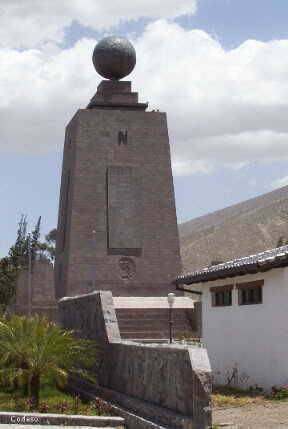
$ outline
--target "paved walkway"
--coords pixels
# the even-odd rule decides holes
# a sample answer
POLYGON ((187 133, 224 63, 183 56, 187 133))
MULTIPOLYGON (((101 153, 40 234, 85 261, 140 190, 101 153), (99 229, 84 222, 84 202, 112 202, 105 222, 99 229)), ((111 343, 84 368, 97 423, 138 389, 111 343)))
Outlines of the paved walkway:
POLYGON ((225 429, 279 429, 288 428, 288 402, 276 402, 268 401, 263 404, 251 404, 240 407, 214 409, 213 414, 213 422, 215 426, 217 424, 221 427, 225 427, 225 429))
POLYGON ((107 429, 123 429, 124 419, 120 417, 112 416, 95 416, 71 415, 47 413, 43 414, 39 413, 15 412, 0 412, 0 429, 4 429, 8 428, 15 429, 37 429, 44 428, 48 429, 64 428, 62 427, 74 429, 80 428, 85 429, 93 427, 102 429, 106 428, 107 429))
MULTIPOLYGON (((91 429, 93 428, 90 426, 74 426, 48 425, 41 425, 11 424, 0 424, 0 429, 49 429, 60 429, 58 428, 65 429, 91 429)), ((97 427, 96 429, 125 429, 121 427, 117 428, 115 428, 109 427, 105 426, 107 427, 97 427)))

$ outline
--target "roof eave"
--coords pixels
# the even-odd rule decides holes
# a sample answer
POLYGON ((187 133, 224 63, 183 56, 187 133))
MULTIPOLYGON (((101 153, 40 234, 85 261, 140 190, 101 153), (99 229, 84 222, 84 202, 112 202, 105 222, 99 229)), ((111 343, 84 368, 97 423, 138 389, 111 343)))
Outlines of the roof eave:
POLYGON ((248 274, 255 274, 259 272, 265 272, 270 270, 274 268, 279 268, 283 267, 288 266, 288 255, 284 258, 276 259, 273 261, 269 261, 261 263, 258 262, 244 266, 236 267, 232 267, 217 271, 213 272, 202 273, 198 275, 192 276, 187 275, 187 277, 183 276, 173 281, 177 289, 184 290, 178 286, 181 285, 188 285, 200 283, 205 283, 211 281, 245 275, 248 274))

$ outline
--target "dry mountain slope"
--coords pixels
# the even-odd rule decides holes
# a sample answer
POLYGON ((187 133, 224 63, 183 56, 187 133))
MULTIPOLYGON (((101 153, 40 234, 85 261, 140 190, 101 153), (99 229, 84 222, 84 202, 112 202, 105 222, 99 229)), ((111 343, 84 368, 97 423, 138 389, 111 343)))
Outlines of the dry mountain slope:
POLYGON ((225 261, 255 253, 271 248, 276 247, 278 241, 281 237, 288 241, 288 186, 281 188, 260 196, 191 220, 179 225, 180 245, 184 272, 188 272, 211 265, 211 261, 225 261))

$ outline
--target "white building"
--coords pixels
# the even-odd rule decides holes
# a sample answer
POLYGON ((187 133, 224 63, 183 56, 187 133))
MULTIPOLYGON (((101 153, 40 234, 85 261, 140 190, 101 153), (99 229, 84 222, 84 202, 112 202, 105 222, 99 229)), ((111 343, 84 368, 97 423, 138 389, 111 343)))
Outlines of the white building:
POLYGON ((242 388, 259 387, 268 392, 272 386, 281 386, 288 383, 288 245, 282 247, 214 266, 176 278, 177 288, 188 291, 202 291, 202 338, 207 349, 216 384, 228 384, 242 388))

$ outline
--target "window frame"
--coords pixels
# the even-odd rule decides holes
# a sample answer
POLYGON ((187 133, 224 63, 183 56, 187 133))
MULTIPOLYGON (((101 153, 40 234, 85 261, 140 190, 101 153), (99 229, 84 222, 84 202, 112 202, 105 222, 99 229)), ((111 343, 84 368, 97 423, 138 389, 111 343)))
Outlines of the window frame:
POLYGON ((223 307, 231 307, 233 304, 233 295, 232 293, 234 286, 233 284, 229 284, 227 285, 211 287, 210 289, 211 297, 211 306, 216 308, 223 307), (225 303, 225 292, 227 295, 228 292, 228 303, 225 303))
POLYGON ((255 305, 262 304, 263 302, 263 291, 264 279, 253 281, 248 282, 236 283, 236 288, 238 291, 238 304, 239 306, 248 305, 255 305))

